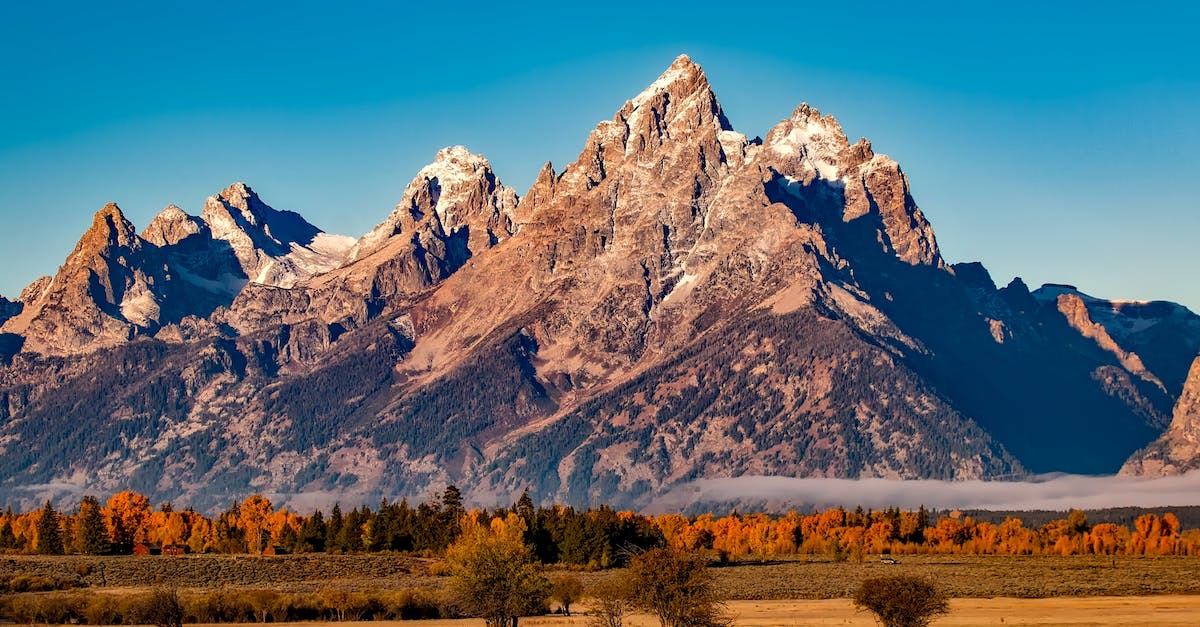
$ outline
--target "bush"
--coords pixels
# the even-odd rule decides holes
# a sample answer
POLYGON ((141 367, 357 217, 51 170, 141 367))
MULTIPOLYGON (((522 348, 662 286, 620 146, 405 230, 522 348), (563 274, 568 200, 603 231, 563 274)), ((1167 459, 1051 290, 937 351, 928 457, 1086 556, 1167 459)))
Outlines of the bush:
POLYGON ((125 596, 80 592, 24 593, 0 596, 0 622, 9 621, 27 624, 85 624, 94 625, 151 624, 169 627, 183 623, 229 623, 307 621, 403 620, 447 618, 452 613, 443 607, 442 592, 433 589, 357 592, 330 590, 308 593, 282 593, 266 589, 223 591, 193 594, 181 597, 170 588, 157 588, 149 593, 125 596))
POLYGON ((934 617, 947 613, 949 608, 946 594, 931 582, 921 577, 906 575, 872 578, 865 580, 856 591, 853 598, 854 604, 875 614, 885 627, 924 627, 930 624, 934 617))
POLYGON ((406 590, 391 593, 382 598, 385 615, 388 620, 402 620, 435 619, 444 617, 441 608, 441 595, 437 590, 419 589, 417 590, 406 590))
POLYGON ((19 593, 28 592, 42 592, 75 588, 75 583, 71 581, 26 573, 18 573, 7 577, 0 576, 0 591, 19 593))
POLYGON ((24 593, 8 597, 0 608, 0 616, 18 623, 64 624, 70 622, 79 622, 85 619, 85 612, 87 601, 84 597, 73 594, 40 594, 24 593))
POLYGON ((453 573, 447 588, 448 604, 464 615, 482 617, 488 627, 501 627, 515 623, 517 617, 544 613, 551 586, 543 575, 541 563, 536 562, 522 538, 526 530, 523 520, 512 513, 507 518, 493 523, 493 529, 476 524, 470 525, 447 551, 446 561, 453 573))
POLYGON ((661 548, 646 551, 631 560, 627 583, 631 605, 657 616, 662 627, 727 627, 732 625, 732 621, 725 611, 724 603, 716 593, 713 578, 704 559, 697 555, 669 549, 661 548))
POLYGON ((630 609, 629 590, 619 581, 604 581, 594 586, 589 593, 593 603, 592 612, 586 624, 590 627, 622 627, 624 618, 630 609))
POLYGON ((173 588, 159 587, 151 591, 142 601, 136 613, 136 620, 141 623, 154 625, 158 627, 180 627, 184 621, 185 609, 177 591, 173 588))
POLYGON ((118 600, 107 594, 96 594, 88 597, 83 608, 83 618, 89 625, 114 625, 123 622, 122 607, 118 600))

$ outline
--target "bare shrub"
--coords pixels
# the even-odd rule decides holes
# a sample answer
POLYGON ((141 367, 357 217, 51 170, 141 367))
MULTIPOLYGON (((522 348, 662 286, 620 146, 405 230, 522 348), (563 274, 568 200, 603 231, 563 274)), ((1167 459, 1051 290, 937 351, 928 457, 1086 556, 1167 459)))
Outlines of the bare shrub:
POLYGON ((587 622, 588 627, 623 627, 623 620, 630 610, 629 590, 620 580, 610 580, 601 582, 592 587, 589 595, 592 600, 593 607, 587 622))
POLYGON ((141 623, 154 625, 158 627, 178 627, 182 625, 185 613, 182 601, 177 591, 173 588, 160 586, 153 589, 142 601, 136 613, 136 620, 141 623))

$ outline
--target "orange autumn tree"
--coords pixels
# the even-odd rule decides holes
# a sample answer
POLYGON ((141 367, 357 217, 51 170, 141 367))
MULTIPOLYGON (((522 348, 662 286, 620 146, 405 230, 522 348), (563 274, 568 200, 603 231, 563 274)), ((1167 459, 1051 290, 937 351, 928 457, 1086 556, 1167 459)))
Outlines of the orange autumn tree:
POLYGON ((242 532, 249 552, 253 554, 259 554, 269 544, 271 537, 271 525, 274 509, 270 501, 260 494, 254 494, 241 503, 237 509, 236 527, 242 532))
POLYGON ((151 511, 150 503, 148 498, 136 492, 126 490, 113 495, 101 510, 112 544, 121 547, 132 546, 140 534, 144 534, 146 525, 149 519, 151 511))

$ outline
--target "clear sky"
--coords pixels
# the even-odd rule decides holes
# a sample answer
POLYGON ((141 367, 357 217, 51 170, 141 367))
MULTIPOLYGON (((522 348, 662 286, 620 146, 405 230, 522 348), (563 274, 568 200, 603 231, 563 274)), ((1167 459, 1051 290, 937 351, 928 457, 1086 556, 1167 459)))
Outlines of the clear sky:
POLYGON ((903 166, 949 260, 982 260, 1000 285, 1019 274, 1031 285, 1064 281, 1102 298, 1173 299, 1199 311, 1200 223, 1200 54, 1194 46, 1200 10, 1185 2, 829 3, 690 2, 675 6, 633 3, 492 3, 125 2, 0 2, 0 85, 0 293, 11 298, 37 276, 53 273, 103 203, 115 200, 140 229, 169 202, 198 214, 205 197, 240 179, 276 208, 296 210, 327 231, 360 236, 388 213, 413 175, 443 145, 462 144, 489 157, 500 178, 523 194, 546 159, 561 167, 576 157, 589 131, 655 78, 680 53, 687 53, 705 69, 735 129, 759 136, 804 100, 839 119, 851 140, 864 135, 903 166))

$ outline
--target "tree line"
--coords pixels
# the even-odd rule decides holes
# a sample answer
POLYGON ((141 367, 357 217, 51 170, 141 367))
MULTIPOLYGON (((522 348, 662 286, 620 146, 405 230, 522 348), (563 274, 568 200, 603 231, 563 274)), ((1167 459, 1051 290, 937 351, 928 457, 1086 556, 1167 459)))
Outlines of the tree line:
POLYGON ((441 496, 413 505, 404 499, 344 510, 338 505, 306 515, 275 507, 265 496, 255 494, 212 517, 166 503, 154 508, 147 497, 132 491, 119 492, 103 503, 93 496, 84 497, 71 513, 58 512, 50 502, 33 511, 0 513, 0 552, 54 554, 129 554, 141 547, 166 547, 193 553, 327 552, 332 553, 397 552, 440 557, 462 535, 465 524, 485 526, 513 515, 522 521, 523 539, 539 562, 597 568, 624 565, 629 555, 657 546, 693 553, 706 552, 722 560, 767 560, 794 555, 825 555, 837 560, 887 554, 1107 555, 1200 555, 1200 529, 1183 529, 1174 513, 1144 513, 1127 526, 1113 523, 1091 524, 1084 513, 1075 509, 1067 517, 1028 528, 1016 515, 994 524, 954 512, 932 518, 927 511, 839 509, 780 515, 730 513, 726 516, 669 514, 653 516, 601 507, 582 510, 562 505, 537 507, 526 493, 511 507, 467 509, 457 488, 448 485, 441 496))

